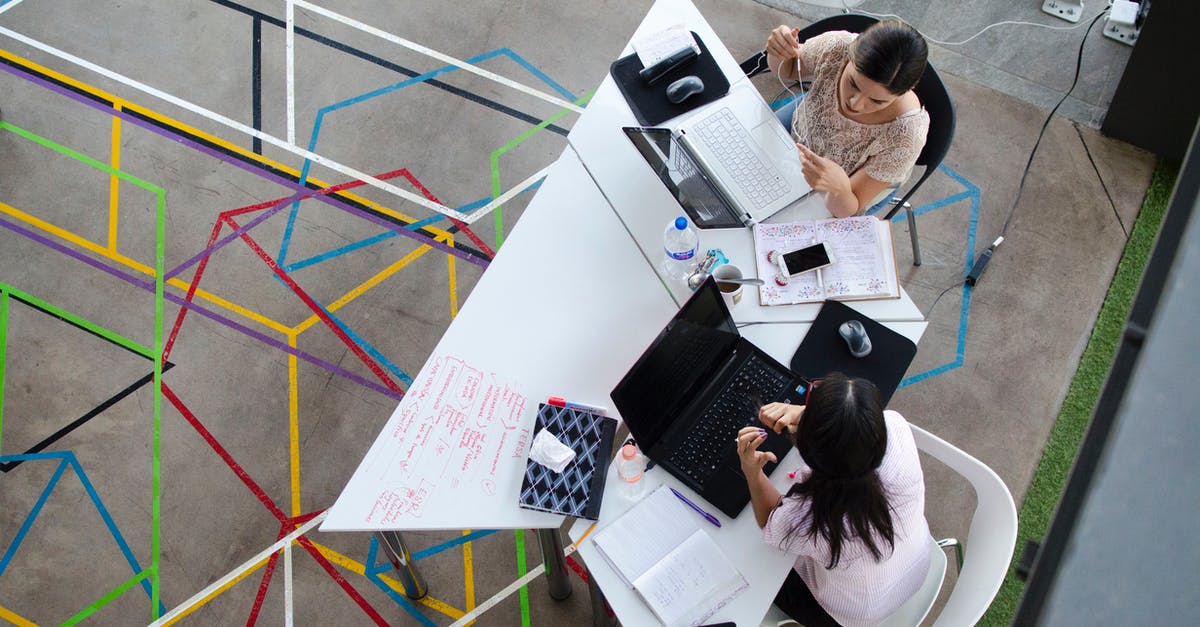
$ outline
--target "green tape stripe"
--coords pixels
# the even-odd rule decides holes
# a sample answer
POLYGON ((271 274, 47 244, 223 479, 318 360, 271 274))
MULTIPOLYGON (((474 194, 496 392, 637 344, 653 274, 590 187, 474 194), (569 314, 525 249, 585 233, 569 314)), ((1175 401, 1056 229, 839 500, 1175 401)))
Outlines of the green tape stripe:
POLYGON ((0 129, 5 129, 11 131, 24 138, 112 175, 136 185, 152 193, 163 194, 163 189, 127 173, 113 168, 109 165, 19 127, 13 125, 7 122, 0 121, 0 129))
POLYGON ((0 282, 0 290, 6 291, 18 300, 61 318, 147 358, 153 359, 155 354, 151 349, 102 327, 85 319, 26 293, 10 285, 0 282))
MULTIPOLYGON (((537 133, 572 111, 564 108, 509 142, 491 154, 489 160, 492 182, 492 198, 495 199, 502 194, 498 161, 501 155, 513 149, 537 133)), ((501 206, 496 207, 493 211, 496 236, 496 248, 499 249, 503 243, 503 224, 501 206)), ((574 102, 575 105, 583 106, 595 95, 594 90, 574 102)))
POLYGON ((159 618, 161 589, 160 562, 161 470, 161 417, 164 338, 163 329, 164 325, 165 269, 165 195, 157 192, 156 212, 155 287, 153 415, 152 478, 151 578, 151 619, 159 618))
POLYGON ((109 603, 114 599, 138 584, 150 574, 150 569, 142 571, 132 578, 126 581, 93 603, 62 623, 63 627, 74 625, 82 621, 95 612, 109 603))
MULTIPOLYGON (((515 531, 516 553, 518 572, 518 578, 523 577, 527 572, 524 536, 524 531, 520 529, 515 531)), ((522 623, 522 627, 530 627, 530 611, 528 593, 528 586, 522 586, 519 591, 521 613, 522 623)))
MULTIPOLYGON (((8 292, 0 287, 0 443, 2 443, 3 425, 4 388, 5 376, 5 364, 7 325, 8 292)), ((2 446, 0 446, 0 455, 3 454, 2 446)))

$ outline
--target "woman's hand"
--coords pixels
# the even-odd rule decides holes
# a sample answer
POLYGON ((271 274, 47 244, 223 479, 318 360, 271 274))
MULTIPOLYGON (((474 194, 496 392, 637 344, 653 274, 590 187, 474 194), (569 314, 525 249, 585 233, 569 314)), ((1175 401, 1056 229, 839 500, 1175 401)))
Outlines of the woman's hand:
POLYGON ((832 160, 818 155, 803 144, 797 143, 804 177, 813 190, 826 194, 826 206, 835 217, 844 217, 855 215, 859 209, 860 202, 854 190, 849 176, 842 167, 832 160))
POLYGON ((774 402, 760 408, 759 419, 776 433, 782 433, 785 428, 794 432, 806 407, 802 405, 793 405, 785 403, 774 402))
POLYGON ((748 477, 760 472, 766 463, 778 461, 774 453, 757 451, 758 447, 767 437, 766 431, 756 427, 745 427, 740 430, 736 439, 737 445, 737 452, 739 456, 743 473, 748 477))
POLYGON ((778 59, 793 59, 798 57, 800 52, 800 46, 797 40, 797 34, 798 30, 786 25, 780 25, 769 33, 765 48, 767 53, 774 56, 778 59))

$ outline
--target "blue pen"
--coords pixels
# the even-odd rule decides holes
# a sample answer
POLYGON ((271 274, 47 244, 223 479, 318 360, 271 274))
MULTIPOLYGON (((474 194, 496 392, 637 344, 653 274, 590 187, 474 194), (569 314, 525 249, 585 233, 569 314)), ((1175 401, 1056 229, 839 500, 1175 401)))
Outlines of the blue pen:
POLYGON ((670 488, 671 492, 682 501, 705 518, 707 520, 718 528, 721 527, 720 521, 715 517, 702 509, 678 491, 673 488, 670 488))

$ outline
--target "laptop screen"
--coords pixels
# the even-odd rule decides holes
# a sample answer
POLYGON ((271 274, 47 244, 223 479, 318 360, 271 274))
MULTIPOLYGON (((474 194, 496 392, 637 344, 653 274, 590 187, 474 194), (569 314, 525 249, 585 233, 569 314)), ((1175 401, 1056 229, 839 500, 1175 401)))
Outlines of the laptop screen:
POLYGON ((739 333, 714 281, 710 277, 691 297, 651 344, 611 393, 615 406, 642 450, 649 450, 658 440, 731 352, 738 340, 739 333))
POLYGON ((744 226, 738 211, 717 190, 715 184, 697 166, 692 158, 675 139, 668 128, 624 127, 624 131, 651 168, 673 195, 694 223, 700 228, 740 228, 744 226))

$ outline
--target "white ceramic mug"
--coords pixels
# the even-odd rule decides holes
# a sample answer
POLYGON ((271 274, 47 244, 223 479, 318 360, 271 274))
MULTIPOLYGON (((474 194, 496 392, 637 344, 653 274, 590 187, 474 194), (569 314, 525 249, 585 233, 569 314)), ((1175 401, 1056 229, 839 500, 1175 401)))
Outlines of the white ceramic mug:
POLYGON ((736 279, 744 278, 741 269, 731 264, 723 264, 713 269, 712 274, 713 278, 717 281, 717 285, 728 307, 732 308, 738 304, 742 299, 744 291, 744 286, 740 284, 721 283, 721 278, 736 279))

